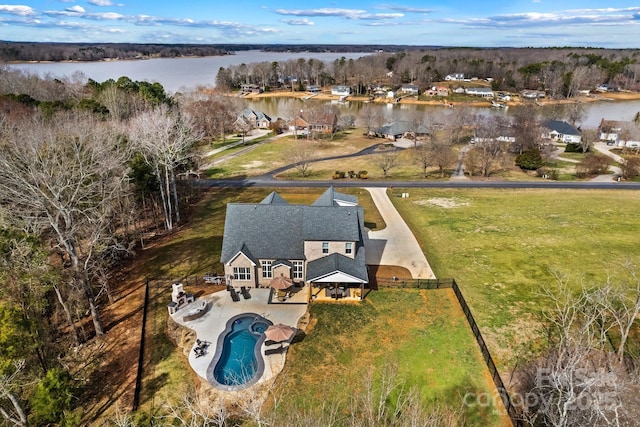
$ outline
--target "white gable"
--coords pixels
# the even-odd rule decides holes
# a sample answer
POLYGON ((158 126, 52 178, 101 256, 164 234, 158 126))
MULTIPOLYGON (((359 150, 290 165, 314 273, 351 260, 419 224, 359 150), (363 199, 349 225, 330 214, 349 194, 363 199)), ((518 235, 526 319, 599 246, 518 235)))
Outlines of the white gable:
POLYGON ((314 282, 321 283, 363 283, 362 280, 355 277, 339 271, 336 271, 321 277, 317 278, 313 278, 308 281, 314 282))

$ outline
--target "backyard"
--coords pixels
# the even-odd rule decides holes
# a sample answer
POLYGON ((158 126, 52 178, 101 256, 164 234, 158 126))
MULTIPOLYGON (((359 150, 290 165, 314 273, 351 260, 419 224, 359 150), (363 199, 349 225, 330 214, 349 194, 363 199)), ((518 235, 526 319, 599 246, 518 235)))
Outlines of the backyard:
POLYGON ((555 287, 554 272, 571 277, 572 286, 596 286, 605 283, 609 274, 615 280, 625 279, 622 263, 629 261, 640 269, 640 253, 638 249, 640 199, 638 191, 562 190, 414 189, 406 190, 394 188, 390 193, 391 199, 418 239, 437 277, 455 277, 481 328, 498 366, 506 373, 519 361, 518 356, 524 356, 535 350, 542 336, 539 322, 541 310, 549 307, 541 295, 542 287, 555 287), (410 191, 410 198, 401 198, 399 193, 410 191))

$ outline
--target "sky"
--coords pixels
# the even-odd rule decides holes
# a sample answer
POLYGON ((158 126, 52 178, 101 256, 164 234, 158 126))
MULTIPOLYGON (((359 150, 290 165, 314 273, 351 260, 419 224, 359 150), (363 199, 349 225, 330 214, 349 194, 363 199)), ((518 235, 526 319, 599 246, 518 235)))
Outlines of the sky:
POLYGON ((339 2, 297 1, 159 0, 17 0, 14 4, 0 1, 0 40, 47 42, 105 42, 227 44, 257 43, 262 44, 386 44, 485 47, 539 47, 572 46, 615 48, 640 48, 640 2, 634 6, 628 1, 607 0, 556 1, 545 0, 511 1, 507 0, 405 1, 398 3, 388 0, 369 2, 344 0, 339 2))

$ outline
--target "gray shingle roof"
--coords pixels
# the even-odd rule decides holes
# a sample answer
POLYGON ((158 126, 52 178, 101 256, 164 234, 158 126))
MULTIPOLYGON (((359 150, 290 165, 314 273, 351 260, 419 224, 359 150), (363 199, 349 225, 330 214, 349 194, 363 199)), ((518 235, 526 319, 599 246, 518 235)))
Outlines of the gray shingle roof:
POLYGON ((429 134, 429 130, 426 126, 420 125, 415 130, 415 126, 411 123, 407 121, 397 121, 379 128, 374 131, 375 133, 383 135, 402 135, 406 133, 412 133, 416 130, 418 134, 429 134))
POLYGON ((288 202, 282 198, 279 194, 274 191, 273 191, 259 203, 264 204, 288 204, 288 202))
POLYGON ((306 281, 318 279, 332 273, 339 272, 352 276, 368 284, 368 274, 364 258, 364 250, 359 250, 354 260, 341 254, 334 253, 319 259, 309 262, 307 268, 306 281))
POLYGON ((579 131, 574 127, 565 121, 549 120, 544 122, 544 126, 550 130, 555 131, 560 134, 565 135, 580 135, 580 131, 579 131))
POLYGON ((347 207, 311 206, 284 204, 244 204, 232 203, 227 205, 221 259, 223 263, 228 262, 244 244, 256 259, 273 259, 300 260, 304 259, 304 241, 347 241, 362 242, 363 210, 360 206, 347 207))
POLYGON ((346 204, 353 205, 358 205, 358 198, 355 196, 344 194, 336 191, 332 185, 317 199, 312 203, 312 206, 338 206, 342 201, 346 204))

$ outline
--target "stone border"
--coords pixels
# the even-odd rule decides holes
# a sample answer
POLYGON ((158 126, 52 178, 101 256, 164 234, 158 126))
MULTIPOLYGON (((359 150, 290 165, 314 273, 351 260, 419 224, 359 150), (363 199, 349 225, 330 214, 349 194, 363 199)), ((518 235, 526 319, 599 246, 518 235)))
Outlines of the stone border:
MULTIPOLYGON (((215 354, 208 367, 206 373, 206 379, 215 388, 226 391, 236 391, 244 389, 258 382, 264 373, 265 364, 264 357, 261 352, 265 337, 264 333, 259 337, 254 348, 254 355, 257 364, 254 376, 248 381, 242 384, 236 385, 224 385, 219 383, 215 378, 214 372, 222 353, 225 339, 228 334, 232 331, 234 322, 239 318, 250 317, 254 317, 254 322, 259 320, 273 326, 273 322, 258 314, 254 313, 241 313, 229 319, 224 330, 219 336, 217 341, 215 354)), ((249 332, 255 335, 253 331, 249 330, 249 332)))

